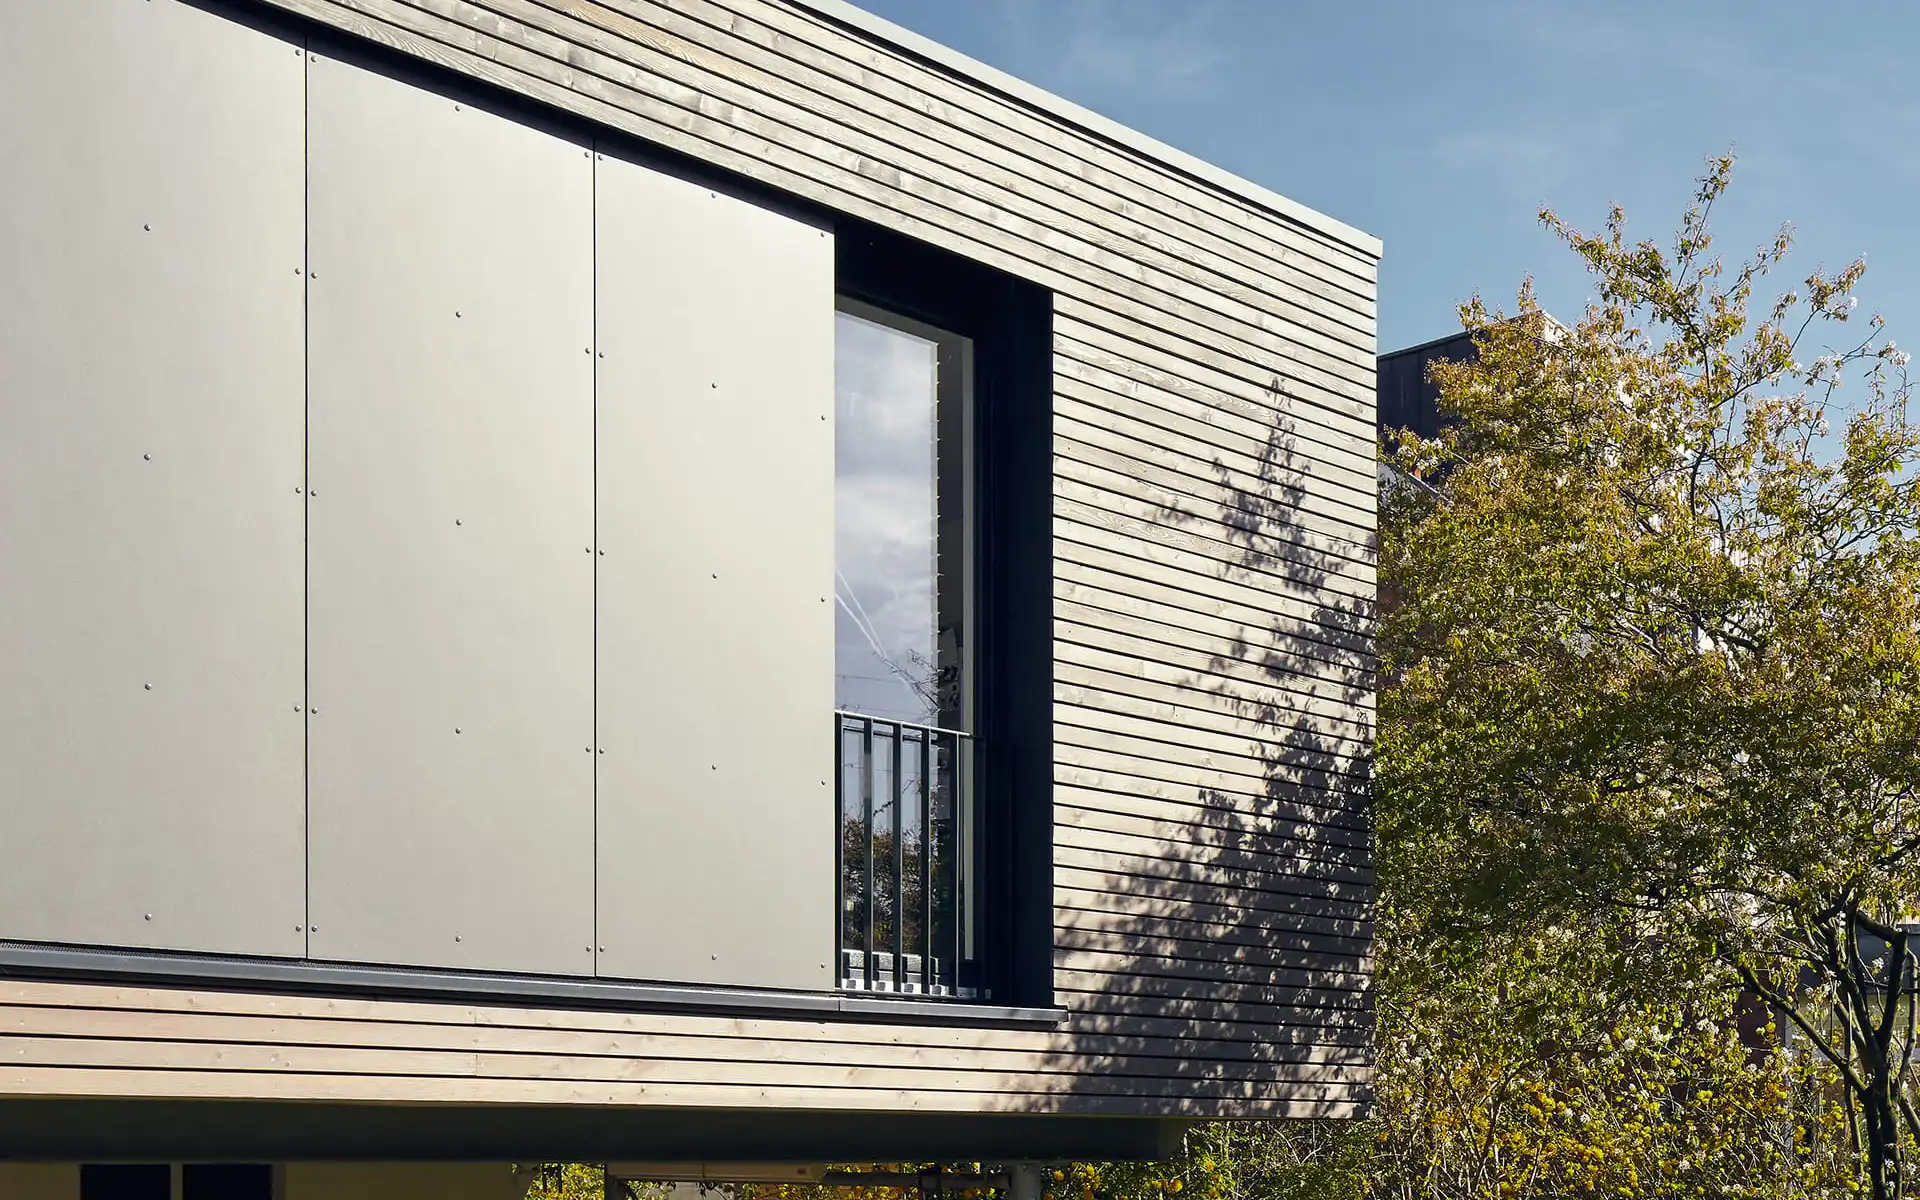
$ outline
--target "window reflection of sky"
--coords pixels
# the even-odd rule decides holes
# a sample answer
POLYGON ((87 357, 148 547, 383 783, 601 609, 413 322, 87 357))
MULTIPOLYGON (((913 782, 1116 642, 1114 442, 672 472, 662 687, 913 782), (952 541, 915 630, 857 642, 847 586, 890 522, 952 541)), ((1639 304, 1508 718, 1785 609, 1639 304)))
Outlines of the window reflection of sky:
POLYGON ((939 713, 933 686, 937 656, 935 479, 937 346, 931 341, 842 312, 836 316, 836 708, 931 725, 939 713))

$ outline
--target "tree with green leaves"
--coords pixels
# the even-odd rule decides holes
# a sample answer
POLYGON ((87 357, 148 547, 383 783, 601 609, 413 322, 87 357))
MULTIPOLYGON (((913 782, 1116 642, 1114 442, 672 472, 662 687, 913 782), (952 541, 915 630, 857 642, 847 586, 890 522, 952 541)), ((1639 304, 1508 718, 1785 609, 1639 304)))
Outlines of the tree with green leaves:
POLYGON ((1376 773, 1381 870, 1402 917, 1439 947, 1597 927, 1657 951, 1661 973, 1762 999, 1843 1083, 1851 1141, 1876 1200, 1900 1198, 1920 1126, 1910 1091, 1916 955, 1906 924, 1920 902, 1920 438, 1907 414, 1906 356, 1854 307, 1864 263, 1811 275, 1760 309, 1754 293, 1789 254, 1789 232, 1731 270, 1713 255, 1709 213, 1728 185, 1731 157, 1713 160, 1672 246, 1629 240, 1619 209, 1592 235, 1541 214, 1590 269, 1596 300, 1571 327, 1550 320, 1524 287, 1513 314, 1471 303, 1462 311, 1478 355, 1432 372, 1449 425, 1434 439, 1400 438, 1389 455, 1405 482, 1382 500, 1381 582, 1397 599, 1379 624, 1383 679, 1376 773))

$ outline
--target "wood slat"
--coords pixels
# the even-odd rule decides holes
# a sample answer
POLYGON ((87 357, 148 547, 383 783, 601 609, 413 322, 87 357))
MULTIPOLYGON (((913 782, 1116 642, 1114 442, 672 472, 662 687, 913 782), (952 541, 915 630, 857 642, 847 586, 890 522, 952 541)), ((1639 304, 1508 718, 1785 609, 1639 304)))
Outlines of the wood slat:
MULTIPOLYGON (((39 1007, 0 1008, 0 1037, 47 1039, 95 1039, 237 1046, 460 1055, 492 1061, 508 1072, 519 1063, 530 1076, 553 1077, 573 1059, 604 1060, 589 1077, 601 1078, 624 1062, 680 1064, 692 1073, 700 1063, 777 1063, 783 1067, 840 1066, 848 1061, 850 1043, 811 1039, 755 1040, 721 1037, 648 1036, 433 1025, 39 1007)), ((1157 1041, 1119 1055, 1089 1054, 1079 1038, 1050 1034, 1054 1047, 1039 1051, 1008 1051, 977 1047, 918 1047, 892 1057, 892 1065, 945 1072, 1056 1075, 1096 1071, 1149 1078, 1182 1074, 1178 1054, 1152 1054, 1157 1041)), ((1258 1077, 1269 1071, 1303 1070, 1323 1060, 1355 1065, 1356 1055, 1324 1059, 1285 1042, 1267 1046, 1240 1044, 1214 1058, 1227 1066, 1227 1077, 1258 1077)))
POLYGON ((1130 677, 1123 673, 1086 667, 1064 657, 1055 660, 1055 701, 1084 708, 1108 710, 1185 727, 1227 734, 1252 734, 1261 741, 1285 742, 1303 721, 1353 740, 1365 741, 1372 728, 1370 708, 1325 702, 1291 689, 1275 687, 1268 693, 1245 697, 1229 696, 1201 687, 1165 685, 1150 679, 1130 677))
MULTIPOLYGON (((1175 1094, 1167 1097, 953 1091, 887 1088, 635 1083, 626 1081, 478 1080, 470 1076, 445 1077, 404 1074, 362 1075, 165 1068, 0 1066, 0 1094, 16 1098, 73 1097, 411 1103, 419 1104, 668 1106, 698 1108, 776 1107, 794 1109, 983 1113, 1006 1112, 1013 1103, 1023 1112, 1098 1115, 1201 1116, 1219 1110, 1219 1097, 1175 1094)), ((1242 1098, 1275 1116, 1351 1117, 1366 1099, 1365 1085, 1255 1085, 1246 1087, 1242 1098), (1291 1098, 1302 1089, 1325 1096, 1291 1098)))
POLYGON ((1378 460, 1351 450, 1349 438, 1332 447, 1300 434, 1319 432, 1285 412, 1268 414, 1257 430, 1224 420, 1226 403, 1221 399, 1212 421, 1191 412, 1198 405, 1156 389, 1137 386, 1121 391, 1086 382, 1079 377, 1084 372, 1067 353, 1058 353, 1054 381, 1056 418, 1074 421, 1079 428, 1055 427, 1084 441, 1102 442, 1098 432, 1127 439, 1114 447, 1137 456, 1151 457, 1184 474, 1230 484, 1255 495, 1275 495, 1291 490, 1287 500, 1307 513, 1321 515, 1351 537, 1371 534, 1376 524, 1378 460))
MULTIPOLYGON (((1322 612, 1318 622, 1335 631, 1371 630, 1373 618, 1372 598, 1317 591, 1286 574, 1243 570, 1234 563, 1170 543, 1142 524, 1121 517, 1099 524, 1061 517, 1052 523, 1056 546, 1063 540, 1100 550, 1112 552, 1143 564, 1138 570, 1147 571, 1177 587, 1213 589, 1215 594, 1229 594, 1222 584, 1269 594, 1277 602, 1317 607, 1322 612)), ((1056 549, 1057 556, 1069 552, 1056 549)))
MULTIPOLYGON (((1270 796, 1224 796, 1192 792, 1177 796, 1151 790, 1146 783, 1121 775, 1088 779, 1063 773, 1056 778, 1055 796, 1058 809, 1077 814, 1074 820, 1089 824, 1105 821, 1143 821, 1164 825, 1169 829, 1212 828, 1228 832, 1242 831, 1249 826, 1311 846, 1316 854, 1343 860, 1359 860, 1370 854, 1369 831, 1340 822, 1352 819, 1352 809, 1270 796), (1086 786, 1088 782, 1101 784, 1112 790, 1086 786)), ((1059 823, 1073 823, 1061 815, 1059 823)))
POLYGON ((1264 388, 1218 387, 1153 370, 1136 361, 1122 359, 1106 339, 1082 341, 1056 329, 1054 343, 1055 387, 1098 407, 1106 407, 1113 396, 1179 420, 1182 429, 1201 442, 1212 442, 1214 429, 1226 438, 1241 436, 1251 457, 1265 462, 1274 450, 1290 450, 1294 455, 1355 476, 1364 475, 1378 456, 1377 437, 1369 438, 1348 421, 1326 424, 1315 410, 1294 404, 1269 384, 1264 388))
POLYGON ((1328 839, 1338 836, 1332 830, 1346 830, 1349 838, 1368 837, 1370 816, 1364 791, 1330 786, 1327 778, 1303 779, 1305 772, 1274 776, 1250 788, 1224 775, 1202 771, 1184 771, 1175 764, 1133 758, 1110 747, 1086 747, 1063 742, 1070 752, 1059 754, 1055 769, 1055 783, 1130 798, 1148 804, 1168 803, 1213 808, 1240 807, 1258 814, 1271 814, 1275 819, 1306 820, 1329 828, 1328 839))
MULTIPOLYGON (((954 79, 894 52, 854 38, 779 4, 762 4, 745 11, 735 6, 683 0, 673 8, 786 58, 800 79, 843 78, 859 88, 857 95, 896 105, 894 113, 927 113, 937 131, 971 137, 983 156, 1002 146, 1012 153, 1008 166, 1068 194, 1085 188, 1088 203, 1116 214, 1137 214, 1143 230, 1166 230, 1188 239, 1183 245, 1215 250, 1227 262, 1244 262, 1268 278, 1297 277, 1329 284, 1312 294, 1321 300, 1343 305, 1365 321, 1364 332, 1372 336, 1373 266, 1369 257, 1317 231, 1236 200, 1223 212, 1217 192, 1141 166, 1140 159, 1095 140, 1078 137, 1049 116, 1033 113, 967 81, 954 79)), ((603 4, 651 23, 661 20, 662 5, 625 0, 602 0, 603 4)), ((565 2, 557 6, 573 10, 600 6, 565 2)))
POLYGON ((1110 415, 1104 425, 1091 424, 1064 409, 1074 407, 1070 399, 1056 407, 1055 476, 1152 503, 1177 520, 1198 520, 1289 541, 1319 553, 1370 562, 1377 550, 1370 512, 1365 524, 1351 519, 1354 510, 1319 502, 1305 479, 1290 482, 1244 474, 1224 466, 1220 459, 1183 458, 1117 432, 1110 415))
POLYGON ((1056 307, 1054 330, 1058 349, 1072 348, 1073 357, 1123 378, 1207 403, 1222 395, 1273 410, 1278 418, 1321 430, 1313 438, 1362 456, 1378 441, 1378 432, 1367 413, 1371 411, 1371 388, 1352 394, 1326 389, 1310 379, 1295 378, 1284 370, 1266 371, 1233 355, 1143 325, 1118 326, 1098 309, 1082 306, 1056 307))
POLYGON ((1179 815, 1188 819, 1146 816, 1120 810, 1111 795, 1070 787, 1055 788, 1055 837, 1065 844, 1079 844, 1090 850, 1098 846, 1075 841, 1080 830, 1122 835, 1159 845, 1183 856, 1193 849, 1236 848, 1244 853, 1283 862, 1311 863, 1362 870, 1371 870, 1372 850, 1364 841, 1352 844, 1353 832, 1313 822, 1239 814, 1232 823, 1190 819, 1202 815, 1220 815, 1220 810, 1189 808, 1179 815))
POLYGON ((1344 613, 1338 622, 1323 608, 1222 581, 1163 573, 1154 576, 1151 561, 1081 541, 1063 539, 1055 543, 1055 591, 1062 599, 1078 601, 1090 607, 1223 638, 1226 642, 1276 648, 1320 664, 1312 669, 1347 687, 1368 688, 1377 661, 1371 638, 1371 619, 1344 613), (1239 630, 1260 630, 1265 637, 1244 637, 1239 630))
POLYGON ((1219 831, 1212 842, 1203 827, 1169 828, 1141 822, 1125 829, 1127 822, 1101 814, 1056 803, 1054 838, 1055 844, 1083 851, 1130 854, 1176 862, 1200 862, 1244 870, 1266 870, 1282 876, 1305 876, 1357 883, 1373 883, 1373 871, 1360 851, 1357 861, 1326 857, 1313 840, 1254 837, 1233 831, 1219 831))

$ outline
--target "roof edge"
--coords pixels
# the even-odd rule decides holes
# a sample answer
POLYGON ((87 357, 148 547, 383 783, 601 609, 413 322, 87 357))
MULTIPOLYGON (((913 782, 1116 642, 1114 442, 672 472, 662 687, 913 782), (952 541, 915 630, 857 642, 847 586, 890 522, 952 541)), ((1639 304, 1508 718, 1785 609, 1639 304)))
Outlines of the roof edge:
POLYGON ((792 6, 805 9, 1063 121, 1097 137, 1152 159, 1178 172, 1321 233, 1376 261, 1382 256, 1381 239, 1244 178, 871 13, 846 0, 786 0, 792 6))
POLYGON ((1410 355, 1431 349, 1438 346, 1470 336, 1471 330, 1459 329, 1451 333, 1397 349, 1378 354, 1377 357, 1382 360, 1410 355))

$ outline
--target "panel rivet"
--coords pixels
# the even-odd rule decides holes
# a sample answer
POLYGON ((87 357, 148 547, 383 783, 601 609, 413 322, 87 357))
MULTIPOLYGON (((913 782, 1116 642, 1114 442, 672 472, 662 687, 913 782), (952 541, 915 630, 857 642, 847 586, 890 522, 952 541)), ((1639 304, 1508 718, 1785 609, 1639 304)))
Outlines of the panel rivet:
POLYGON ((145 920, 150 922, 153 918, 153 913, 147 913, 143 915, 145 920))
POLYGON ((710 764, 710 770, 717 771, 717 764, 710 764))
POLYGON ((584 748, 585 752, 591 754, 593 751, 593 747, 588 746, 584 748))
POLYGON ((307 494, 310 498, 317 497, 317 489, 313 489, 309 488, 307 494))
POLYGON ((604 748, 600 748, 597 752, 601 755, 605 754, 604 748))
POLYGON ((297 924, 294 928, 294 932, 303 932, 303 927, 297 924))
POLYGON ((302 710, 302 706, 296 703, 293 707, 293 711, 299 714, 302 710))
POLYGON ((143 224, 143 230, 147 231, 151 231, 152 227, 150 223, 145 223, 147 224, 143 224))
POLYGON ((604 953, 606 952, 606 946, 599 946, 599 952, 604 953))
POLYGON ((462 519, 456 518, 455 525, 460 527, 463 523, 462 519))
POLYGON ((462 733, 462 729, 459 727, 454 728, 454 732, 458 735, 462 733))
POLYGON ((147 683, 143 685, 144 690, 151 691, 152 687, 151 683, 147 683))
POLYGON ((303 493, 303 488, 296 486, 293 490, 297 496, 298 495, 303 493))
POLYGON ((310 715, 319 715, 319 711, 316 705, 308 709, 310 715))
POLYGON ((454 940, 457 944, 462 941, 461 935, 455 935, 454 940))
POLYGON ((718 576, 717 573, 712 573, 710 577, 717 580, 718 576))
POLYGON ((598 356, 601 360, 605 358, 605 352, 600 352, 598 356))
POLYGON ((605 556, 606 552, 603 550, 598 551, 599 556, 605 556))
POLYGON ((147 461, 151 461, 152 456, 151 453, 143 453, 143 460, 147 461))

